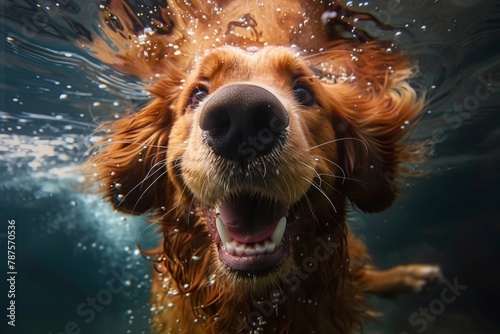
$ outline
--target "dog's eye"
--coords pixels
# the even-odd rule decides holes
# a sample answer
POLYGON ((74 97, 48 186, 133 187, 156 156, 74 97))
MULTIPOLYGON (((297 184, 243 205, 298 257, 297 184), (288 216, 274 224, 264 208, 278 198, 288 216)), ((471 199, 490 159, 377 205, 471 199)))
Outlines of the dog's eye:
POLYGON ((296 84, 294 87, 294 95, 297 102, 304 106, 311 106, 315 104, 315 100, 314 95, 310 89, 310 88, 302 84, 296 84))
POLYGON ((196 109, 199 105, 205 98, 208 94, 208 89, 205 87, 201 86, 197 86, 193 91, 190 96, 189 99, 189 103, 188 107, 191 109, 196 109))

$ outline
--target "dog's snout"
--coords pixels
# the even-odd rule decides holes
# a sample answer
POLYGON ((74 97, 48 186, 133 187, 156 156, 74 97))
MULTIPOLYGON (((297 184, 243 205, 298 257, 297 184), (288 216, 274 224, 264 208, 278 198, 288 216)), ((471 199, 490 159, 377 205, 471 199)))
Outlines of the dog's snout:
POLYGON ((267 89, 253 85, 241 84, 223 87, 207 100, 201 112, 199 125, 203 132, 203 136, 207 143, 215 153, 225 158, 244 164, 271 151, 285 136, 285 130, 289 123, 289 119, 286 109, 277 97, 267 89))

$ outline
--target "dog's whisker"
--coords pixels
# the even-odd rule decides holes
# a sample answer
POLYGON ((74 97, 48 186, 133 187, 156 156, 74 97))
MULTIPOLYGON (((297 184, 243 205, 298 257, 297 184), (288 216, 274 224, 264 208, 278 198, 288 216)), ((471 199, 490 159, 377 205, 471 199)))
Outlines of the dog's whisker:
MULTIPOLYGON (((137 189, 137 188, 142 189, 142 185, 150 178, 154 176, 158 172, 162 171, 162 167, 166 166, 167 165, 169 161, 165 160, 157 163, 151 168, 149 170, 145 177, 137 184, 125 195, 123 197, 118 204, 119 207, 125 200, 126 200, 128 196, 132 194, 133 191, 137 189), (151 173, 151 170, 157 166, 159 167, 156 170, 151 173)), ((172 169, 172 167, 171 167, 162 172, 161 175, 156 178, 143 192, 139 198, 136 202, 133 208, 134 211, 139 202, 143 197, 146 192, 153 186, 155 182, 168 173, 168 171, 172 169)))
POLYGON ((179 149, 184 150, 188 147, 184 146, 162 145, 156 144, 152 144, 145 142, 138 142, 122 140, 112 140, 110 141, 106 141, 97 143, 94 147, 94 149, 97 148, 103 148, 110 145, 118 144, 122 144, 140 146, 144 148, 144 149, 149 148, 175 149, 179 149))
POLYGON ((351 140, 361 142, 364 146, 366 150, 366 152, 369 152, 369 149, 367 144, 362 140, 358 138, 354 137, 345 137, 343 138, 339 138, 329 141, 313 146, 308 148, 308 152, 309 151, 316 148, 329 144, 341 141, 351 140))
MULTIPOLYGON (((334 191, 340 195, 343 196, 347 195, 346 194, 341 192, 342 191, 340 191, 334 186, 328 183, 325 183, 325 186, 330 189, 334 191)), ((334 175, 328 174, 321 174, 319 175, 324 175, 332 176, 334 175)))
MULTIPOLYGON (((147 181, 153 175, 157 173, 161 170, 162 167, 166 166, 169 162, 173 161, 173 159, 169 160, 165 159, 157 162, 153 165, 150 168, 144 178, 129 191, 129 193, 133 191, 138 187, 142 187, 142 186, 146 180, 147 181)), ((125 197, 122 199, 125 199, 126 195, 125 197)))
POLYGON ((168 152, 168 150, 161 150, 147 156, 146 159, 150 159, 153 163, 155 159, 155 158, 160 155, 166 155, 168 152))
POLYGON ((316 169, 308 164, 303 162, 300 162, 300 163, 313 171, 316 176, 317 176, 319 181, 319 185, 317 186, 321 187, 322 181, 322 179, 320 175, 316 169))
POLYGON ((308 181, 310 185, 317 189, 327 200, 334 210, 335 213, 337 213, 337 210, 335 206, 331 200, 321 187, 317 185, 314 181, 308 179, 304 179, 308 181))
POLYGON ((153 181, 143 192, 136 201, 135 205, 134 205, 132 210, 134 211, 139 203, 142 199, 147 191, 159 180, 168 173, 168 169, 163 172, 154 180, 153 181))
MULTIPOLYGON (((342 183, 343 185, 346 179, 346 174, 344 170, 340 165, 333 161, 325 157, 319 156, 315 156, 314 159, 321 159, 330 163, 337 167, 342 173, 342 183)), ((333 172, 332 175, 332 176, 337 177, 333 172)))
POLYGON ((164 159, 152 164, 147 173, 143 179, 140 183, 142 183, 147 180, 150 176, 150 175, 155 173, 163 167, 167 165, 169 162, 170 161, 164 159))
POLYGON ((354 178, 346 177, 339 175, 337 175, 333 173, 320 173, 317 175, 326 176, 341 178, 343 179, 343 184, 345 180, 353 181, 358 182, 364 184, 369 184, 367 183, 369 182, 354 178))
MULTIPOLYGON (((149 170, 147 175, 138 183, 131 189, 128 192, 128 193, 123 196, 118 204, 119 207, 130 195, 131 195, 133 191, 137 189, 137 188, 142 189, 142 185, 151 177, 153 176, 160 171, 161 171, 162 164, 160 163, 161 164, 156 164, 161 168, 156 169, 153 173, 149 172, 151 171, 151 169, 149 170)), ((163 162, 163 165, 166 165, 166 162, 163 162)))

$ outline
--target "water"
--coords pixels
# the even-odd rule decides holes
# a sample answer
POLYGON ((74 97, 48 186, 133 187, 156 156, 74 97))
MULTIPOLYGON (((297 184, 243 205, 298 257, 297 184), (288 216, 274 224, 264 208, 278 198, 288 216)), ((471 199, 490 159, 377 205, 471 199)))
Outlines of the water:
MULTIPOLYGON (((2 50, 0 112, 0 220, 16 220, 17 314, 15 330, 8 328, 8 333, 57 333, 80 329, 85 333, 148 333, 150 264, 135 251, 137 242, 147 243, 153 231, 139 218, 118 214, 96 196, 83 193, 79 168, 87 150, 95 140, 96 123, 141 108, 149 99, 138 78, 123 74, 97 61, 75 43, 76 38, 99 34, 97 2, 12 0, 2 2, 1 43, 2 50), (106 303, 95 309, 89 305, 93 297, 106 303), (110 293, 114 281, 118 291, 110 293)), ((414 134, 415 139, 431 141, 432 159, 424 166, 415 167, 427 171, 427 176, 410 181, 401 198, 391 210, 374 216, 357 214, 351 223, 365 237, 377 263, 384 268, 401 263, 418 262, 440 263, 449 281, 457 280, 468 287, 455 300, 438 309, 442 288, 423 296, 403 296, 394 301, 373 300, 385 313, 368 333, 492 333, 497 331, 495 308, 500 295, 496 286, 499 272, 496 262, 500 255, 498 244, 499 204, 498 178, 500 122, 500 6, 496 1, 474 0, 413 1, 402 0, 398 3, 380 1, 350 2, 354 9, 375 13, 388 24, 408 29, 389 34, 370 26, 364 27, 373 34, 391 40, 419 62, 421 74, 416 80, 428 90, 430 103, 414 134), (421 307, 434 309, 438 314, 422 323, 410 319, 421 307)), ((3 223, 0 245, 6 245, 6 229, 3 223)), ((137 12, 147 13, 147 8, 137 6, 137 12)))

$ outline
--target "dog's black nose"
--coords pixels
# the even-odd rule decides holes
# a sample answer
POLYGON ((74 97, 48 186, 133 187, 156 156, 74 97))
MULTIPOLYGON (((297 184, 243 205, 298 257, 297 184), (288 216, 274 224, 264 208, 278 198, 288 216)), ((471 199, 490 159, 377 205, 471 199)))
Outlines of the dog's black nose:
POLYGON ((285 136, 285 130, 289 123, 288 115, 285 108, 275 95, 262 87, 248 84, 239 84, 224 87, 215 92, 206 102, 201 112, 200 119, 200 127, 203 131, 203 137, 215 153, 223 157, 244 165, 254 159, 270 152, 285 136))

